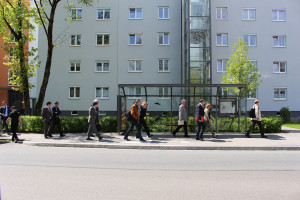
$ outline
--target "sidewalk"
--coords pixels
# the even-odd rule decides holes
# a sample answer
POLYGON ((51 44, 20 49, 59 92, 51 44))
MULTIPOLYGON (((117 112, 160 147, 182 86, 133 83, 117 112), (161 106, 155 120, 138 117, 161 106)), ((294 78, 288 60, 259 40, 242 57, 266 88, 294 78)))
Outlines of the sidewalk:
MULTIPOLYGON (((199 141, 195 140, 195 133, 191 133, 189 138, 183 137, 183 133, 177 133, 177 137, 173 137, 170 133, 152 133, 154 136, 148 139, 143 132, 143 136, 148 142, 141 142, 135 138, 135 132, 132 132, 129 137, 130 141, 124 141, 122 136, 116 133, 105 133, 101 135, 105 138, 99 142, 95 137, 93 141, 86 141, 87 133, 77 134, 67 134, 65 138, 60 138, 58 134, 54 134, 53 139, 44 139, 43 134, 28 134, 30 133, 19 134, 19 139, 24 139, 23 145, 54 147, 67 147, 90 148, 100 148, 123 149, 147 149, 170 150, 295 150, 300 151, 300 130, 283 127, 283 133, 265 134, 269 137, 266 139, 260 138, 260 134, 253 134, 251 138, 246 138, 243 134, 235 133, 219 133, 216 139, 211 137, 211 134, 205 133, 205 141, 199 141)), ((12 137, 5 134, 0 136, 0 140, 4 141, 8 140, 12 137)))

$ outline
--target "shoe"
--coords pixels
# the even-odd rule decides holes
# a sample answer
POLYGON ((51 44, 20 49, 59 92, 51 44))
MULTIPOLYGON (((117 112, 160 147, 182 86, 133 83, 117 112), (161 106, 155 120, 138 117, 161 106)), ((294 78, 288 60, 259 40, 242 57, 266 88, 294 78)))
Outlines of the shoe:
POLYGON ((125 135, 125 132, 121 132, 120 135, 125 135))
POLYGON ((14 142, 15 140, 13 137, 11 141, 14 142))
POLYGON ((252 137, 248 134, 245 134, 245 137, 250 138, 252 137))
POLYGON ((95 135, 91 134, 90 137, 95 137, 95 135))
POLYGON ((140 137, 136 137, 136 139, 140 139, 140 137))
POLYGON ((149 133, 148 138, 150 138, 154 135, 150 134, 149 133))
POLYGON ((196 140, 200 140, 200 138, 196 138, 196 140))
POLYGON ((261 138, 267 138, 267 136, 263 135, 262 134, 261 138))
POLYGON ((50 137, 49 136, 45 136, 45 139, 50 139, 50 137))
POLYGON ((15 143, 18 143, 19 139, 18 137, 15 141, 15 143))
POLYGON ((142 142, 146 142, 147 141, 142 138, 140 138, 141 143, 142 142))
POLYGON ((94 140, 89 137, 85 140, 92 140, 94 140))
POLYGON ((202 138, 199 139, 202 141, 204 141, 204 139, 202 138))
POLYGON ((217 135, 214 135, 211 137, 216 138, 217 138, 217 135))
POLYGON ((175 137, 176 137, 176 133, 172 132, 171 134, 175 137))
POLYGON ((184 135, 184 137, 191 137, 188 135, 184 135))
POLYGON ((65 137, 65 135, 64 134, 60 134, 60 137, 65 137))
POLYGON ((103 138, 101 135, 99 138, 99 143, 103 138))
POLYGON ((52 134, 47 137, 53 138, 52 137, 54 136, 52 134))
POLYGON ((125 139, 124 140, 129 141, 131 140, 127 138, 123 138, 125 139))

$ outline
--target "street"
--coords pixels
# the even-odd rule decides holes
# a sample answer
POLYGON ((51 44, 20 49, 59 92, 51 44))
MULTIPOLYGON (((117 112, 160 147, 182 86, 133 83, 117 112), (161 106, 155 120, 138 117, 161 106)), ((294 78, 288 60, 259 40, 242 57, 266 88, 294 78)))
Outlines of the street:
POLYGON ((63 200, 126 199, 134 200, 139 199, 147 200, 152 199, 233 199, 266 199, 274 200, 279 199, 296 200, 300 199, 300 151, 207 151, 129 150, 66 148, 32 147, 19 144, 0 144, 0 172, 1 200, 63 200))

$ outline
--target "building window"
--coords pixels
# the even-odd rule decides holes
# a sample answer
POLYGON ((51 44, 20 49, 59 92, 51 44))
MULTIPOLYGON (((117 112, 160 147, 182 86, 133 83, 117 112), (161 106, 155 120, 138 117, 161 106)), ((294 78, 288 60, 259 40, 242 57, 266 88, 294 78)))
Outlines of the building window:
POLYGON ((142 9, 140 8, 130 8, 129 11, 130 11, 129 14, 129 19, 142 19, 142 9))
POLYGON ((243 9, 242 12, 242 19, 245 20, 256 20, 256 9, 243 9))
POLYGON ((95 97, 101 99, 108 99, 109 97, 109 88, 107 87, 98 87, 97 86, 96 91, 95 97))
POLYGON ((225 60, 218 60, 217 63, 217 72, 226 72, 227 70, 226 71, 227 60, 223 59, 225 60))
POLYGON ((159 59, 159 70, 157 71, 162 72, 169 72, 169 59, 159 59))
POLYGON ((82 42, 81 41, 81 35, 71 35, 71 46, 81 46, 82 42))
POLYGON ((70 87, 69 90, 69 98, 74 99, 79 99, 80 97, 80 87, 70 87))
POLYGON ((142 43, 142 34, 129 34, 129 44, 132 45, 141 45, 142 43))
POLYGON ((272 10, 272 20, 275 21, 286 21, 286 11, 282 9, 281 10, 277 9, 276 10, 272 10))
POLYGON ((128 97, 131 99, 133 99, 142 98, 140 97, 142 93, 142 88, 140 87, 129 87, 128 90, 128 95, 132 97, 128 97))
POLYGON ((78 111, 71 111, 71 115, 73 116, 77 116, 78 115, 78 111))
POLYGON ((251 47, 256 46, 257 37, 256 39, 257 36, 253 34, 251 35, 244 35, 243 37, 243 41, 247 43, 247 46, 251 47))
POLYGON ((72 72, 80 72, 80 69, 81 65, 80 61, 73 61, 71 62, 70 63, 70 67, 69 71, 72 72))
POLYGON ((169 99, 168 94, 169 96, 169 88, 165 87, 163 88, 159 88, 159 97, 157 98, 162 99, 169 99))
POLYGON ((159 35, 159 44, 162 45, 168 45, 169 43, 169 33, 158 33, 159 35))
POLYGON ((228 34, 226 33, 224 34, 217 34, 217 46, 227 46, 228 44, 228 34))
POLYGON ((273 36, 273 47, 286 47, 286 36, 273 36))
POLYGON ((82 9, 80 8, 75 8, 71 10, 72 18, 72 20, 81 20, 82 18, 82 9))
POLYGON ((109 20, 110 18, 111 13, 110 9, 98 9, 97 12, 97 20, 109 20))
POLYGON ((286 100, 287 98, 287 88, 274 88, 274 100, 286 100))
POLYGON ((227 20, 227 8, 225 7, 218 7, 220 8, 216 8, 216 19, 221 20, 227 20))
POLYGON ((109 72, 109 61, 96 61, 96 70, 94 71, 99 72, 109 72))
POLYGON ((277 62, 273 62, 273 72, 276 73, 286 73, 287 71, 286 62, 278 61, 279 62, 275 61, 277 62))
POLYGON ((158 19, 169 19, 169 7, 158 7, 158 13, 159 11, 158 19))
POLYGON ((97 46, 100 46, 109 45, 110 41, 110 34, 97 34, 96 43, 97 46))
POLYGON ((257 88, 251 91, 250 92, 248 95, 248 99, 257 99, 258 98, 257 95, 257 88))
POLYGON ((142 72, 141 68, 142 62, 141 60, 129 60, 129 72, 142 72))

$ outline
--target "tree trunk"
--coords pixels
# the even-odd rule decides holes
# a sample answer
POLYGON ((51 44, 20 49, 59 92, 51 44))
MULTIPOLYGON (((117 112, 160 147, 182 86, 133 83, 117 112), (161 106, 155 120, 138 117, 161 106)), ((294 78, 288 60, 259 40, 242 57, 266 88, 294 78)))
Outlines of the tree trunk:
POLYGON ((47 60, 46 61, 44 75, 42 83, 40 90, 38 100, 35 109, 34 113, 36 116, 41 115, 41 112, 44 100, 45 100, 46 91, 48 84, 50 76, 52 60, 53 50, 54 47, 53 42, 53 30, 54 18, 57 5, 60 2, 58 1, 53 1, 52 5, 51 6, 51 11, 48 24, 48 34, 46 33, 47 38, 48 42, 47 60))

